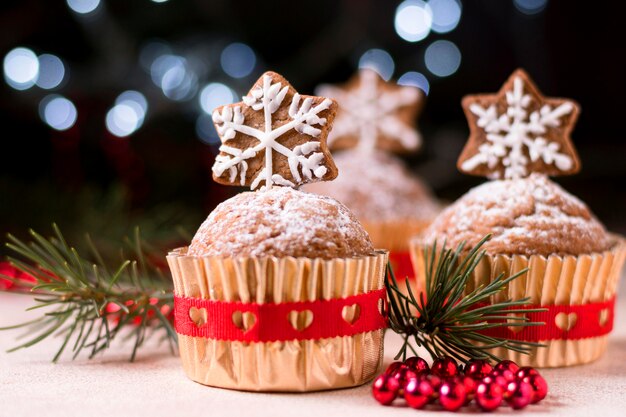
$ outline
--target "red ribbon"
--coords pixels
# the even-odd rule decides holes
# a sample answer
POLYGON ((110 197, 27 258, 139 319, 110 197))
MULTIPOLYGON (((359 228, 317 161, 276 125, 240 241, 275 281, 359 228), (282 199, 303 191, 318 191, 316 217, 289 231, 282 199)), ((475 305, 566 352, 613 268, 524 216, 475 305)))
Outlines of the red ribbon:
POLYGON ((515 308, 525 310, 529 309, 546 308, 544 312, 522 313, 530 322, 542 322, 546 324, 541 326, 491 328, 481 332, 485 335, 513 340, 533 342, 555 340, 577 340, 602 336, 612 332, 615 312, 615 296, 608 301, 578 305, 550 305, 546 306, 530 305, 515 308))
POLYGON ((405 278, 409 278, 410 280, 414 280, 415 276, 411 259, 409 251, 403 252, 390 252, 389 257, 389 261, 394 272, 396 279, 400 282, 404 282, 405 278))
POLYGON ((384 310, 386 297, 385 288, 345 298, 301 302, 269 303, 265 304, 217 301, 179 296, 175 295, 174 301, 175 317, 175 326, 177 333, 188 336, 230 341, 261 342, 296 340, 312 340, 342 336, 349 336, 381 329, 386 327, 386 319, 380 309, 384 310), (291 324, 290 316, 307 311, 312 315, 312 321, 300 331, 291 324), (254 320, 248 329, 238 327, 232 317, 238 312, 242 314, 249 313, 254 314, 254 320), (193 308, 206 311, 202 316, 206 317, 206 323, 198 325, 190 318, 190 312, 193 308), (345 320, 342 314, 345 307, 358 309, 351 324, 345 320))

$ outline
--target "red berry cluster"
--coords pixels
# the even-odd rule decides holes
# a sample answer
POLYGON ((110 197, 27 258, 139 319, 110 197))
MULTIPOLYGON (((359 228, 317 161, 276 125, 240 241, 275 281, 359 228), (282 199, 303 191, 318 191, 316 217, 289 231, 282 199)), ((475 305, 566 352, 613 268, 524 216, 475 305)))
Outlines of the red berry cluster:
POLYGON ((444 410, 455 411, 474 400, 478 407, 485 411, 492 411, 499 407, 504 401, 514 409, 520 409, 540 401, 546 397, 548 389, 546 381, 533 367, 519 367, 514 361, 504 360, 492 367, 486 360, 471 360, 463 366, 457 364, 453 358, 443 357, 436 359, 431 368, 423 358, 412 357, 403 362, 393 362, 386 371, 375 379, 372 390, 374 398, 383 405, 390 405, 397 397, 403 397, 407 405, 416 409, 422 409, 428 404, 437 401, 444 410))

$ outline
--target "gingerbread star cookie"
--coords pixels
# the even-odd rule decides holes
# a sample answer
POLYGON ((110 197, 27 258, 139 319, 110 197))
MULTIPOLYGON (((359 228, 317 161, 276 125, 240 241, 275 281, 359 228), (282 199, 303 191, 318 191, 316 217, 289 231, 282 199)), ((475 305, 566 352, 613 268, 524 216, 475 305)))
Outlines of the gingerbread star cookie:
POLYGON ((486 94, 470 95, 463 98, 462 105, 470 127, 470 137, 457 163, 459 170, 469 174, 483 176, 494 179, 510 179, 526 177, 535 171, 551 176, 572 174, 579 171, 580 164, 576 151, 571 142, 570 135, 580 111, 578 104, 572 100, 560 98, 547 98, 542 95, 525 71, 518 69, 510 77, 497 94, 486 94))
POLYGON ((253 190, 258 188, 267 189, 275 185, 295 187, 308 182, 334 179, 338 172, 326 144, 326 138, 331 128, 337 109, 337 103, 328 97, 302 96, 279 74, 272 72, 265 72, 241 102, 219 107, 214 110, 212 118, 222 143, 212 169, 214 181, 222 184, 248 186, 253 190))
POLYGON ((421 145, 421 137, 416 130, 415 123, 416 116, 422 107, 424 99, 423 93, 415 87, 402 86, 386 82, 373 70, 363 69, 343 86, 320 86, 318 93, 336 99, 340 105, 333 131, 329 138, 329 146, 333 149, 357 148, 363 150, 373 150, 377 148, 395 152, 416 151, 421 145))

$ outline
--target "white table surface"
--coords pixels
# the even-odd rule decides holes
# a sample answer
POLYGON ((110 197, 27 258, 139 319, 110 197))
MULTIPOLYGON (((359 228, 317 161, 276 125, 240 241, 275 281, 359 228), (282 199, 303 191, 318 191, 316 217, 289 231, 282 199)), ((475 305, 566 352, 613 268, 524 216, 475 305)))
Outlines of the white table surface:
MULTIPOLYGON (((136 362, 128 363, 130 345, 116 345, 103 355, 91 361, 81 358, 74 361, 65 356, 57 365, 50 362, 61 340, 50 340, 31 348, 11 353, 4 352, 14 345, 19 331, 0 331, 0 417, 39 416, 168 416, 286 416, 303 417, 362 416, 409 416, 419 412, 409 408, 397 406, 387 407, 379 406, 371 396, 369 384, 357 388, 305 394, 272 394, 246 393, 206 387, 187 379, 177 357, 171 356, 166 346, 149 345, 141 350, 136 362)), ((607 352, 601 359, 590 365, 541 371, 549 385, 549 396, 541 403, 516 412, 504 407, 489 415, 503 415, 611 417, 626 416, 626 297, 621 297, 616 314, 616 323, 607 352)), ((25 313, 24 309, 32 304, 28 296, 0 293, 0 327, 15 324, 33 317, 33 313, 25 313)), ((399 344, 399 337, 389 332, 386 337, 385 363, 391 362, 399 344)), ((425 411, 437 416, 463 414, 429 411, 425 411)), ((477 413, 476 409, 466 409, 468 413, 477 413)))

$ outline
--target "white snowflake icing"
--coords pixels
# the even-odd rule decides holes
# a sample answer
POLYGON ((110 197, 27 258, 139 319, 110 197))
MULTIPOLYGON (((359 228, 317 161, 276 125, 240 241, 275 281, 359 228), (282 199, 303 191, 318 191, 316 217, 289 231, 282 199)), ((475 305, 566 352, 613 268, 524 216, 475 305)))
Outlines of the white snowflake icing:
POLYGON ((328 138, 329 145, 343 136, 350 135, 358 138, 358 149, 371 150, 375 149, 379 136, 383 135, 398 142, 406 149, 417 149, 421 144, 421 137, 417 131, 398 118, 397 112, 399 108, 416 103, 420 98, 420 92, 416 88, 408 87, 401 87, 390 91, 379 88, 379 77, 374 71, 362 70, 359 74, 359 84, 355 89, 347 90, 332 86, 324 86, 320 88, 321 94, 335 98, 340 104, 341 110, 334 123, 332 134, 328 138))
POLYGON ((243 97, 243 103, 256 111, 263 111, 265 124, 263 131, 247 125, 246 126, 241 106, 223 106, 221 113, 216 110, 212 116, 222 143, 220 153, 216 158, 213 171, 218 177, 229 171, 229 181, 235 183, 238 176, 240 185, 245 185, 248 166, 247 160, 256 157, 259 152, 264 152, 264 167, 252 181, 249 187, 254 190, 264 181, 263 189, 268 189, 275 185, 294 187, 299 184, 324 177, 328 170, 324 164, 324 155, 320 151, 320 142, 316 140, 309 141, 290 149, 278 142, 280 137, 293 129, 302 134, 314 138, 320 136, 321 130, 314 126, 324 126, 327 120, 318 116, 319 113, 330 108, 333 100, 325 99, 314 107, 314 101, 311 97, 302 100, 298 93, 294 94, 288 112, 291 121, 274 128, 272 116, 281 106, 289 90, 289 86, 283 86, 280 82, 272 83, 272 77, 265 73, 262 84, 243 97), (274 151, 286 156, 293 182, 273 171, 272 155, 274 151), (226 145, 227 141, 234 138, 237 132, 253 137, 258 140, 258 144, 245 150, 226 145))
MULTIPOLYGON (((548 141, 544 136, 550 128, 561 126, 562 117, 572 112, 575 106, 570 102, 566 102, 555 108, 549 105, 542 106, 538 111, 534 111, 528 114, 527 108, 533 99, 530 94, 524 94, 524 83, 521 77, 514 78, 513 91, 506 91, 506 99, 508 106, 506 113, 499 115, 494 104, 485 109, 478 104, 472 104, 469 108, 471 112, 478 116, 477 126, 485 131, 487 141, 479 146, 476 154, 462 163, 461 168, 465 171, 472 171, 480 165, 486 164, 488 168, 493 169, 500 163, 504 166, 503 177, 509 179, 521 178, 529 175, 527 163, 541 160, 546 164, 553 165, 561 171, 569 171, 575 163, 570 156, 560 152, 560 143, 548 141), (525 148, 528 155, 524 152, 525 148)), ((503 174, 498 170, 492 170, 492 176, 498 178, 503 174)))

